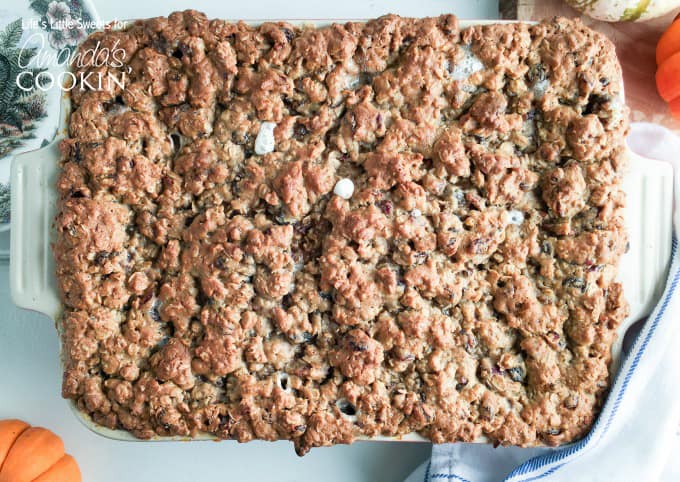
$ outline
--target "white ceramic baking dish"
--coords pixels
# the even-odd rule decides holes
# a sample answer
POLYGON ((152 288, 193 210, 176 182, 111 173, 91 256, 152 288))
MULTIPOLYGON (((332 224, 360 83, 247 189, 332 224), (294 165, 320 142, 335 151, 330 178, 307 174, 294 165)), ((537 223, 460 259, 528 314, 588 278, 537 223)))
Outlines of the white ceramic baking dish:
MULTIPOLYGON (((50 247, 55 238, 52 224, 56 211, 56 184, 60 153, 57 145, 67 134, 67 124, 70 107, 69 98, 65 95, 62 100, 61 124, 55 140, 44 148, 17 156, 13 161, 11 169, 11 213, 10 280, 11 296, 17 306, 45 314, 54 321, 58 331, 61 308, 55 276, 54 260, 50 247)), ((623 256, 619 271, 619 279, 623 282, 625 295, 630 305, 630 315, 619 328, 619 338, 612 348, 613 355, 612 372, 616 373, 620 360, 624 336, 632 324, 648 315, 661 295, 670 257, 672 232, 673 188, 673 170, 669 164, 643 158, 629 152, 630 170, 623 184, 627 196, 626 223, 630 239, 630 250, 623 256)), ((141 441, 125 431, 109 429, 96 424, 71 403, 72 411, 84 425, 97 434, 114 439, 128 441, 141 441)), ((325 20, 283 20, 293 24, 321 27, 333 23, 364 20, 329 19, 325 20)), ((398 437, 374 437, 369 440, 402 441, 428 441, 416 432, 398 437)), ((212 434, 200 434, 195 438, 177 437, 155 437, 150 441, 216 440, 212 434)), ((462 20, 460 24, 461 28, 477 25, 510 22, 462 20)), ((250 24, 258 24, 267 20, 247 20, 250 24)), ((476 441, 485 444, 485 437, 476 441)))

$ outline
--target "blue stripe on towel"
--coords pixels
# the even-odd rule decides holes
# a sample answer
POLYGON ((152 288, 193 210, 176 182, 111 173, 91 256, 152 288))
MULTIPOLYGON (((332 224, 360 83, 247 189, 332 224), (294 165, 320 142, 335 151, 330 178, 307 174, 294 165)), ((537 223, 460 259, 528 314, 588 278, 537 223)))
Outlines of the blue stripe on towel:
POLYGON ((558 470, 560 468, 566 464, 562 464, 555 466, 550 469, 543 474, 542 474, 538 476, 529 478, 524 480, 523 482, 529 482, 533 481, 538 480, 547 476, 558 470))
POLYGON ((439 479, 452 480, 463 482, 470 482, 469 480, 455 474, 445 474, 441 473, 439 474, 434 474, 431 476, 431 480, 439 479))
POLYGON ((432 463, 430 458, 430 460, 428 463, 425 474, 424 481, 422 482, 428 482, 430 478, 431 463, 432 463))
MULTIPOLYGON (((626 374, 619 372, 613 385, 623 376, 623 381, 614 399, 607 402, 613 404, 605 421, 599 416, 588 435, 580 441, 573 443, 546 455, 537 456, 525 462, 512 471, 503 481, 508 482, 512 480, 518 482, 529 482, 542 479, 550 475, 568 463, 568 461, 554 465, 584 449, 597 433, 598 438, 594 443, 598 443, 607 432, 620 406, 627 388, 654 333, 661 319, 665 313, 680 280, 680 267, 677 267, 674 273, 669 273, 670 284, 666 293, 658 308, 658 312, 652 321, 648 331, 641 343, 639 348, 635 353, 631 352, 621 364, 622 367, 632 355, 634 357, 626 374), (541 469, 547 469, 538 475, 523 479, 513 478, 541 469), (602 431, 598 432, 599 426, 604 424, 602 431)), ((455 480, 469 482, 464 478, 455 474, 436 473, 429 476, 430 466, 428 463, 425 482, 441 479, 455 480)), ((674 233, 672 240, 671 259, 671 266, 675 265, 678 247, 678 241, 674 233)), ((612 393, 608 396, 611 400, 612 393)), ((633 346, 637 344, 637 339, 633 346)))

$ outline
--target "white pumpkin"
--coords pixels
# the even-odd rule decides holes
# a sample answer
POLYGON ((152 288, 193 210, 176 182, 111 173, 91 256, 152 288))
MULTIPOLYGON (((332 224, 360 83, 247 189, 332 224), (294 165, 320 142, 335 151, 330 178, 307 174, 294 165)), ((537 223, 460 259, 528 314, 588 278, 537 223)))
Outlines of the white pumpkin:
POLYGON ((585 14, 596 19, 610 22, 627 21, 642 21, 661 16, 680 6, 680 0, 566 0, 568 4, 585 14))

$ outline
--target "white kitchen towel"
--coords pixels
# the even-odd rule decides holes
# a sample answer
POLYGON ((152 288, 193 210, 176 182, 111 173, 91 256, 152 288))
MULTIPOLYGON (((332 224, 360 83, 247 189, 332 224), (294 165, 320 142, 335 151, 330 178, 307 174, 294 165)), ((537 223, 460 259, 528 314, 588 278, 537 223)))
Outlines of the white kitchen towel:
POLYGON ((413 472, 406 482, 434 482, 446 480, 464 482, 526 482, 539 480, 548 482, 649 482, 658 481, 677 438, 677 427, 680 420, 680 383, 677 379, 677 368, 680 364, 680 309, 677 302, 680 277, 680 259, 678 244, 680 229, 680 139, 667 129, 649 123, 635 123, 628 140, 630 149, 642 156, 672 163, 674 170, 674 193, 673 236, 669 274, 662 297, 642 328, 632 347, 624 359, 606 402, 590 433, 582 440, 560 448, 526 449, 475 444, 446 444, 433 446, 432 457, 413 472))

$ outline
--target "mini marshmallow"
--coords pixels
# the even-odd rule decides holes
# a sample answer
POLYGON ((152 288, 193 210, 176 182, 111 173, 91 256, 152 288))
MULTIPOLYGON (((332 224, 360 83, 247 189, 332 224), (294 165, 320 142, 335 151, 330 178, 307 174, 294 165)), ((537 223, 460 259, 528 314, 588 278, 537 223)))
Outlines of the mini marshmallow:
POLYGON ((474 55, 469 47, 462 47, 462 49, 464 54, 462 59, 453 65, 447 65, 444 67, 449 71, 451 80, 460 81, 465 80, 476 72, 483 70, 485 66, 478 57, 474 55))
POLYGON ((512 210, 508 212, 509 218, 509 223, 512 224, 516 225, 520 225, 523 223, 524 219, 524 214, 520 211, 516 210, 512 210))
POLYGON ((344 199, 348 200, 352 197, 354 190, 354 186, 353 181, 347 178, 343 178, 338 181, 335 186, 333 191, 335 195, 337 195, 344 199))
POLYGON ((419 218, 422 214, 422 213, 419 209, 415 208, 410 212, 411 216, 415 218, 419 218))
POLYGON ((259 131, 255 141, 255 153, 258 155, 262 155, 274 151, 275 145, 274 131, 276 124, 272 122, 262 122, 259 131))
POLYGON ((278 372, 276 375, 276 379, 277 383, 282 389, 283 391, 290 392, 291 390, 288 373, 282 372, 278 372))
POLYGON ((549 80, 545 79, 537 82, 533 85, 533 91, 535 99, 541 99, 545 95, 546 91, 550 88, 550 84, 549 80))
POLYGON ((339 410, 343 418, 352 422, 356 422, 358 418, 358 412, 357 408, 346 399, 342 398, 336 401, 336 406, 339 410))

